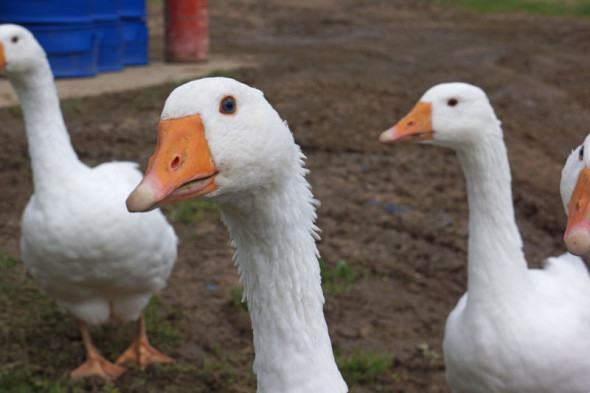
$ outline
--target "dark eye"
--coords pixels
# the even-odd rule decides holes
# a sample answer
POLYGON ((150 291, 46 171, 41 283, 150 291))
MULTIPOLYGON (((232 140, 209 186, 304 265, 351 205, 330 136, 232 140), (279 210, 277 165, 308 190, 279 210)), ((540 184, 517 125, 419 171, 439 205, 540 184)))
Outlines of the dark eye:
POLYGON ((451 98, 447 101, 447 105, 453 107, 457 105, 458 104, 458 100, 455 98, 451 98))
POLYGON ((13 43, 17 43, 19 41, 19 37, 17 36, 13 36, 11 40, 12 42, 13 43))
POLYGON ((581 146, 579 153, 579 159, 581 162, 584 158, 584 146, 581 146))
POLYGON ((235 97, 229 96, 225 96, 220 103, 220 112, 224 114, 232 114, 236 111, 237 107, 237 104, 234 98, 235 97))

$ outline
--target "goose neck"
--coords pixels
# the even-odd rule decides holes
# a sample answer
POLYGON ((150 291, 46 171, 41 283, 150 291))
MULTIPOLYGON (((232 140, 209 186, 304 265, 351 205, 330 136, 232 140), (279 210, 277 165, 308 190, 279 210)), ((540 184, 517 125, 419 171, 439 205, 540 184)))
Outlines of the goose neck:
POLYGON ((339 393, 346 391, 346 387, 335 364, 330 340, 323 312, 324 297, 322 291, 317 249, 315 244, 318 230, 315 225, 315 201, 301 171, 297 176, 281 182, 240 200, 250 202, 237 205, 228 204, 221 206, 222 217, 228 228, 236 251, 236 263, 244 289, 252 324, 256 356, 254 370, 258 377, 258 392, 299 392, 316 391, 339 393))
POLYGON ((33 174, 33 179, 36 193, 41 192, 49 185, 63 183, 63 177, 76 171, 81 165, 73 148, 62 115, 58 96, 49 65, 46 61, 24 76, 10 78, 11 83, 20 101, 24 117, 33 174))
POLYGON ((522 248, 522 240, 515 220, 512 197, 510 169, 505 146, 501 135, 490 137, 486 142, 457 152, 465 174, 468 194, 469 212, 468 269, 468 292, 470 301, 486 300, 513 299, 516 292, 520 293, 524 287, 527 267, 522 248))

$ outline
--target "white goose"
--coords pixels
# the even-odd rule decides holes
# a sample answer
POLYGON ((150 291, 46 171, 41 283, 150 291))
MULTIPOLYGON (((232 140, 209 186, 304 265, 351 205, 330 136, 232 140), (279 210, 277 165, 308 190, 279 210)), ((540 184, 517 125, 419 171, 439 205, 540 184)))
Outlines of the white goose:
POLYGON ((576 255, 583 255, 590 252, 590 156, 590 135, 588 135, 583 144, 571 152, 562 171, 560 187, 561 194, 565 209, 568 216, 568 223, 564 238, 568 251, 576 255))
POLYGON ((231 79, 223 78, 205 78, 182 85, 173 91, 165 103, 158 132, 158 143, 143 180, 128 198, 127 205, 130 211, 145 211, 160 205, 198 196, 217 203, 236 249, 235 260, 244 285, 253 330, 255 353, 254 371, 257 375, 258 393, 346 393, 347 388, 336 366, 323 312, 323 299, 316 243, 318 228, 314 225, 316 202, 304 177, 307 172, 302 166, 304 157, 288 128, 260 91, 231 79))
POLYGON ((444 340, 444 355, 448 382, 454 393, 588 393, 590 388, 590 279, 586 267, 579 258, 568 254, 546 260, 543 270, 529 270, 523 254, 521 237, 515 222, 511 192, 510 170, 500 124, 484 92, 475 86, 462 83, 449 83, 435 86, 428 90, 410 113, 379 137, 382 142, 401 140, 417 140, 455 149, 466 178, 469 207, 468 274, 468 290, 448 317, 444 340))
POLYGON ((158 210, 145 215, 131 215, 125 208, 125 198, 141 178, 136 164, 128 162, 112 162, 90 168, 79 161, 70 141, 62 116, 52 74, 44 51, 29 31, 17 25, 0 25, 0 65, 20 99, 24 115, 33 173, 34 193, 26 207, 22 219, 21 253, 29 272, 46 292, 62 307, 72 313, 77 320, 87 352, 87 361, 70 373, 73 378, 97 375, 111 379, 118 377, 125 369, 104 359, 92 344, 86 325, 104 323, 110 316, 124 321, 139 320, 138 332, 130 348, 116 361, 119 365, 133 360, 143 367, 152 362, 171 362, 170 358, 158 352, 148 344, 142 310, 156 291, 164 287, 176 259, 177 239, 173 229, 158 210))

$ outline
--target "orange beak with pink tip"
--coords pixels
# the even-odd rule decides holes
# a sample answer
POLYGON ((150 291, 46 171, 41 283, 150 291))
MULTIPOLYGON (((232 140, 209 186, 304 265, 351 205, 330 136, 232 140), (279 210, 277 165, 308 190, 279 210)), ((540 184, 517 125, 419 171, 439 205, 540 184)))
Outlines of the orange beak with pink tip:
POLYGON ((393 127, 383 132, 379 137, 379 141, 385 143, 390 143, 398 141, 418 141, 432 139, 433 137, 432 120, 432 104, 420 101, 416 105, 412 110, 393 127))
POLYGON ((590 169, 584 168, 580 173, 575 187, 568 205, 568 221, 566 231, 564 235, 564 241, 569 252, 575 255, 583 255, 590 252, 590 169))
POLYGON ((211 155, 202 120, 199 114, 161 121, 158 128, 158 139, 155 153, 151 157, 144 177, 138 186, 129 196, 126 202, 128 210, 132 212, 148 211, 163 205, 204 195, 217 189, 215 182, 215 177, 219 171, 211 155))

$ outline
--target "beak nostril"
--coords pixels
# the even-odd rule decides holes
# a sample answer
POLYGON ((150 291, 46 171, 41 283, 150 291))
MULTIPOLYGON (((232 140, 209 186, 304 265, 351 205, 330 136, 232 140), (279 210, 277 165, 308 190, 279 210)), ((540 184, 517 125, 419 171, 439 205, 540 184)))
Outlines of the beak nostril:
POLYGON ((176 170, 179 166, 181 161, 179 156, 175 156, 170 165, 170 169, 172 170, 176 170))
POLYGON ((410 127, 414 125, 414 121, 409 121, 407 124, 408 127, 410 127))

